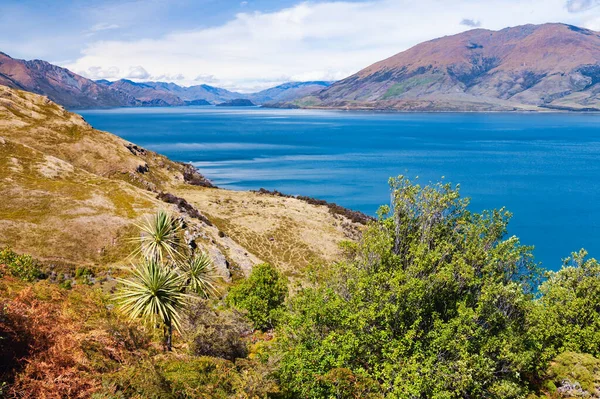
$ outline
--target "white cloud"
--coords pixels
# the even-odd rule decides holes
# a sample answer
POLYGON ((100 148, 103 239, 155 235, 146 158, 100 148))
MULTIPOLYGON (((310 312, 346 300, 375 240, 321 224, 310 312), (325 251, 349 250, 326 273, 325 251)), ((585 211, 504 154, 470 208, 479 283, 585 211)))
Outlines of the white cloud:
POLYGON ((102 23, 98 23, 91 27, 90 30, 92 32, 97 32, 106 30, 110 30, 119 28, 119 25, 115 24, 102 23))
POLYGON ((583 23, 583 27, 596 31, 600 31, 600 16, 593 18, 587 20, 583 23))
POLYGON ((474 28, 481 27, 482 23, 478 20, 470 19, 466 18, 462 20, 460 24, 468 27, 472 27, 474 28))
POLYGON ((72 70, 79 74, 87 77, 92 80, 105 79, 111 80, 118 79, 122 76, 119 68, 115 66, 105 67, 96 66, 92 66, 84 70, 72 70))
POLYGON ((184 75, 179 73, 180 74, 166 74, 160 75, 150 76, 147 78, 144 79, 146 80, 160 81, 169 82, 180 81, 185 80, 185 76, 184 75))
POLYGON ((129 71, 125 78, 132 79, 137 79, 141 80, 148 79, 151 75, 141 66, 135 66, 129 68, 129 71))
POLYGON ((206 84, 213 84, 219 82, 219 80, 213 75, 205 74, 201 74, 194 78, 195 83, 196 82, 206 84))
POLYGON ((99 23, 92 26, 92 27, 82 33, 86 37, 92 37, 104 31, 118 29, 120 26, 116 24, 103 23, 99 23))
POLYGON ((237 14, 234 19, 220 26, 171 33, 158 39, 144 39, 128 41, 98 41, 90 43, 75 62, 63 66, 91 77, 91 68, 101 71, 116 67, 123 78, 131 74, 131 69, 143 65, 149 76, 181 76, 177 84, 199 84, 194 80, 200 76, 210 77, 210 84, 238 90, 251 90, 282 82, 281 77, 290 80, 331 80, 343 78, 373 63, 426 40, 463 31, 469 28, 461 24, 465 15, 472 15, 485 22, 482 27, 496 29, 529 23, 560 22, 579 24, 592 20, 592 11, 586 9, 578 13, 569 12, 564 0, 488 0, 484 2, 477 0, 422 0, 418 2, 403 0, 372 0, 361 2, 301 3, 291 8, 269 13, 251 12, 237 14))
POLYGON ((574 13, 586 11, 599 5, 600 5, 600 0, 567 0, 567 7, 568 11, 574 13))

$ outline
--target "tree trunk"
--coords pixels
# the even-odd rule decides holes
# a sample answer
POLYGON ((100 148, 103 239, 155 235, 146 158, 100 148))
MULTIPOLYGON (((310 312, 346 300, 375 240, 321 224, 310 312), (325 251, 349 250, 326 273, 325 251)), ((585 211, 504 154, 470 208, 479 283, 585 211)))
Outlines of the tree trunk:
POLYGON ((165 345, 166 351, 171 351, 172 349, 172 332, 173 334, 172 324, 170 320, 169 319, 166 323, 165 336, 165 345))

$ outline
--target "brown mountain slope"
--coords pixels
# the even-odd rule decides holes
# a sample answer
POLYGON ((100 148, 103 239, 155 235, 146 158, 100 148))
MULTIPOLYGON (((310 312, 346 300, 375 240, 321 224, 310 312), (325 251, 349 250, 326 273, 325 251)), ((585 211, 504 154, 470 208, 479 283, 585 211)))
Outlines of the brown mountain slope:
POLYGON ((339 253, 337 243, 356 234, 356 226, 343 217, 330 214, 325 206, 314 206, 293 198, 283 198, 255 193, 236 192, 206 187, 207 181, 191 166, 171 161, 163 156, 136 146, 109 133, 95 130, 78 115, 69 112, 44 97, 0 85, 0 190, 2 197, 0 204, 0 247, 9 246, 19 252, 29 253, 46 261, 74 265, 124 266, 128 264, 126 256, 130 249, 127 238, 136 235, 135 222, 159 209, 167 209, 183 218, 187 225, 186 239, 209 252, 223 275, 246 273, 258 262, 269 261, 292 274, 310 263, 335 260, 339 253), (161 192, 172 193, 161 197, 161 192))
POLYGON ((600 33, 564 24, 524 25, 497 31, 478 29, 426 42, 370 66, 347 78, 338 82, 315 96, 295 101, 296 105, 310 107, 337 107, 412 110, 537 110, 546 108, 585 109, 600 109, 600 33))
POLYGON ((76 74, 68 70, 41 60, 35 60, 29 61, 14 59, 0 51, 0 85, 4 85, 9 87, 44 95, 57 103, 69 108, 104 107, 131 106, 140 105, 140 101, 123 92, 115 91, 76 74))
POLYGON ((142 106, 181 106, 186 104, 179 96, 143 83, 137 83, 126 79, 122 79, 114 82, 102 81, 101 85, 108 87, 112 90, 129 94, 140 101, 142 106))

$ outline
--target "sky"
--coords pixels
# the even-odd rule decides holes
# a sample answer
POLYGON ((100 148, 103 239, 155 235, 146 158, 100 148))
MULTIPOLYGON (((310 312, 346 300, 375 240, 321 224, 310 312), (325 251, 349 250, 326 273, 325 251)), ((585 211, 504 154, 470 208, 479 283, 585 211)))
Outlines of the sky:
POLYGON ((0 51, 16 58, 45 60, 92 79, 116 80, 122 78, 138 81, 170 81, 184 86, 206 84, 244 92, 256 91, 288 81, 339 80, 373 63, 391 56, 423 41, 476 28, 497 29, 531 23, 562 22, 600 31, 600 0, 356 0, 334 1, 260 0, 31 0, 0 0, 0 51))

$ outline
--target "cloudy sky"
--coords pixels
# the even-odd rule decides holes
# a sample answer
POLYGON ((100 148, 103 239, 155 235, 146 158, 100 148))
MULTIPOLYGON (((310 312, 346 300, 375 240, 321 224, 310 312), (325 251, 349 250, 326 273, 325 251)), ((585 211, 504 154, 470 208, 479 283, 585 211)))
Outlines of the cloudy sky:
POLYGON ((47 60, 90 78, 174 81, 185 86, 204 83, 241 91, 254 91, 287 81, 332 80, 343 78, 372 63, 406 49, 422 41, 475 28, 497 29, 529 23, 563 22, 600 31, 600 0, 361 0, 327 1, 261 0, 234 1, 230 0, 0 0, 0 50, 16 58, 47 60))

